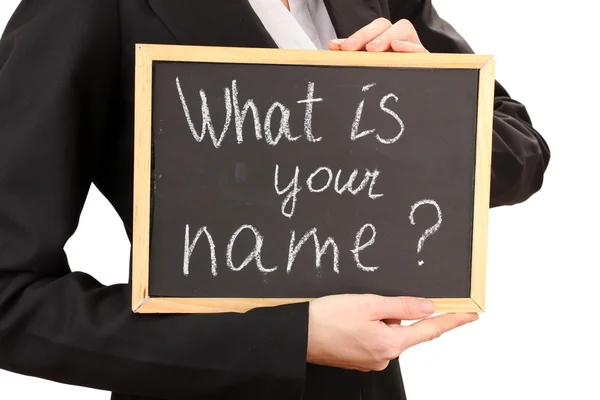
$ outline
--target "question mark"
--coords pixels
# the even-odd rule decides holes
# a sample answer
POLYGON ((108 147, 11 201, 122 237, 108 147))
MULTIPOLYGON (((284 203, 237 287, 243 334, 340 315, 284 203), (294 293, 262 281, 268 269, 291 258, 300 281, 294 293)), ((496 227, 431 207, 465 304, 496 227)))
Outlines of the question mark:
MULTIPOLYGON (((426 239, 434 234, 439 228, 442 222, 442 213, 440 208, 438 204, 433 200, 427 199, 416 202, 411 208, 411 211, 409 217, 412 225, 415 225, 414 214, 417 208, 421 206, 426 204, 433 205, 437 209, 437 213, 438 219, 437 223, 431 227, 427 229, 419 239, 417 247, 417 254, 421 251, 424 243, 426 239)), ((419 260, 418 265, 420 266, 424 264, 424 260, 419 260)))

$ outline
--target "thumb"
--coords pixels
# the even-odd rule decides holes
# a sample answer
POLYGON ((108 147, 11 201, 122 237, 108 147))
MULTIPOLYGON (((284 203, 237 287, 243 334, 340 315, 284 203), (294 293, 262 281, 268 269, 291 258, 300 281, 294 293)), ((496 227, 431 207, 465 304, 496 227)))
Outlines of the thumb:
POLYGON ((426 319, 405 327, 397 326, 393 328, 399 336, 399 340, 402 345, 402 351, 418 344, 438 338, 443 334, 451 330, 455 329, 468 323, 476 321, 479 317, 476 313, 463 313, 461 314, 446 314, 426 319))
POLYGON ((411 297, 391 297, 377 296, 373 309, 372 318, 379 320, 414 320, 426 318, 432 314, 435 310, 435 306, 433 302, 427 299, 411 297))

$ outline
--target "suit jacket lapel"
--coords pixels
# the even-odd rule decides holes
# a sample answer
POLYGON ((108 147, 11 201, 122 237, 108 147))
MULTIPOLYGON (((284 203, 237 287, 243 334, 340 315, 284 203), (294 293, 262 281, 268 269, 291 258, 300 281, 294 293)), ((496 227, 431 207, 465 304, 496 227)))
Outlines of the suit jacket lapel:
POLYGON ((382 7, 379 0, 324 0, 327 9, 339 39, 340 38, 346 38, 364 26, 370 23, 378 17, 387 16, 382 7))
POLYGON ((249 47, 264 47, 277 48, 276 44, 254 12, 247 0, 148 0, 149 5, 181 44, 188 45, 203 45, 249 47))

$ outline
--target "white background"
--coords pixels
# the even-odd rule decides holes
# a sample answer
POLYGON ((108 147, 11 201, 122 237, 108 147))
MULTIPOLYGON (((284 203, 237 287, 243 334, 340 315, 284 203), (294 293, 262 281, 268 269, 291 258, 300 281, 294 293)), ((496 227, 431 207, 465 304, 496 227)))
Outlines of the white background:
MULTIPOLYGON (((600 333, 598 319, 600 275, 598 191, 598 174, 600 91, 597 57, 599 33, 592 27, 598 23, 592 0, 563 3, 535 0, 433 0, 438 12, 465 36, 476 52, 497 55, 497 77, 516 99, 526 104, 536 126, 549 142, 553 156, 542 191, 524 204, 492 211, 490 224, 487 309, 479 321, 405 353, 401 358, 409 400, 459 399, 463 400, 526 399, 600 399, 598 379, 600 375, 600 333)), ((129 246, 120 221, 106 200, 93 190, 82 216, 80 228, 67 247, 73 269, 89 272, 106 285, 127 280, 129 246)), ((62 385, 0 371, 0 399, 109 399, 109 393, 62 385)), ((17 4, 18 0, 1 0, 0 27, 4 26, 17 4)))

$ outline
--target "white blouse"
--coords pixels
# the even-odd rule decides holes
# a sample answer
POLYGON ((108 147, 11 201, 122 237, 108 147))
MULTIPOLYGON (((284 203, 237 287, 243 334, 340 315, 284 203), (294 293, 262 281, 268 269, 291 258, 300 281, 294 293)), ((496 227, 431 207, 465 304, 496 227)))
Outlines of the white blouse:
POLYGON ((319 49, 324 50, 328 49, 328 41, 336 38, 336 33, 323 0, 289 0, 290 11, 286 8, 280 0, 248 0, 257 15, 279 48, 286 49, 303 49, 314 50, 319 49))

